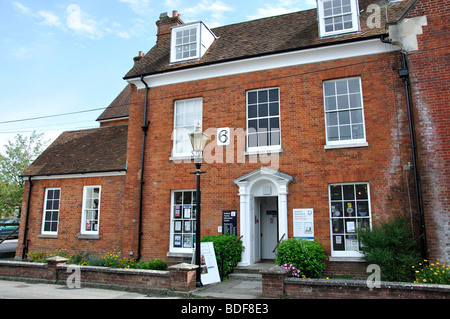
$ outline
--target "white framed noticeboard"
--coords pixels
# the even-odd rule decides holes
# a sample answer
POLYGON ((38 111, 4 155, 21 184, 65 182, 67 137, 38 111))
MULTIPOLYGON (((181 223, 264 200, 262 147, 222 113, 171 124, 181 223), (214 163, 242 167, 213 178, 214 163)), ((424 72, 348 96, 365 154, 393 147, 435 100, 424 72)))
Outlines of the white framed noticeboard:
POLYGON ((309 240, 314 240, 314 215, 312 207, 307 209, 293 209, 293 226, 294 238, 299 238, 309 240))
POLYGON ((206 285, 218 282, 220 282, 220 277, 214 247, 212 242, 201 242, 201 252, 200 256, 201 272, 201 281, 203 285, 206 285))

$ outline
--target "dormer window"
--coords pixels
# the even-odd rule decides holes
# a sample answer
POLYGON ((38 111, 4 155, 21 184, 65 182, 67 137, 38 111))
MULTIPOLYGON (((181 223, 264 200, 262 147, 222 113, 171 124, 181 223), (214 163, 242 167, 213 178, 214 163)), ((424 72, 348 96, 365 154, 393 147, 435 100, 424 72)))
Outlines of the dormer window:
POLYGON ((195 22, 197 23, 185 24, 172 28, 171 43, 171 63, 182 62, 195 59, 200 59, 216 38, 212 31, 201 22, 195 22))
POLYGON ((197 31, 197 27, 196 27, 175 31, 175 48, 176 60, 182 60, 186 59, 195 58, 198 56, 197 31))
POLYGON ((358 0, 318 0, 319 29, 321 37, 337 35, 359 31, 359 19, 358 0))

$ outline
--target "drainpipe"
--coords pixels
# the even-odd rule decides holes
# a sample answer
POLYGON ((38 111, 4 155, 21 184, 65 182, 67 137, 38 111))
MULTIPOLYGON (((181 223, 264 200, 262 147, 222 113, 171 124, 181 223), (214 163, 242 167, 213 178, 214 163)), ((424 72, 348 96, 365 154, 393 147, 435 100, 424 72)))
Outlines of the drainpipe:
POLYGON ((31 199, 32 189, 33 184, 32 181, 32 176, 29 176, 29 186, 28 197, 26 214, 25 221, 25 225, 23 241, 22 246, 22 259, 24 260, 26 257, 28 249, 27 236, 28 227, 29 219, 29 215, 31 199))
POLYGON ((421 202, 421 197, 419 181, 419 174, 416 159, 416 147, 414 130, 413 125, 411 103, 409 81, 409 70, 407 64, 406 58, 406 54, 402 52, 401 59, 401 69, 399 70, 399 74, 400 78, 404 81, 408 114, 410 133, 411 143, 411 147, 413 164, 415 187, 415 191, 417 207, 418 221, 419 229, 420 237, 419 235, 421 250, 421 254, 423 259, 428 259, 428 251, 427 244, 425 223, 423 214, 423 210, 421 202))
POLYGON ((147 84, 144 80, 144 76, 142 74, 141 78, 141 82, 145 85, 145 96, 144 113, 144 117, 142 129, 143 133, 142 146, 141 162, 140 183, 139 206, 139 222, 138 241, 138 245, 137 262, 141 259, 142 234, 142 222, 143 200, 144 173, 144 164, 145 154, 146 138, 150 122, 147 119, 148 98, 148 94, 149 88, 147 84))

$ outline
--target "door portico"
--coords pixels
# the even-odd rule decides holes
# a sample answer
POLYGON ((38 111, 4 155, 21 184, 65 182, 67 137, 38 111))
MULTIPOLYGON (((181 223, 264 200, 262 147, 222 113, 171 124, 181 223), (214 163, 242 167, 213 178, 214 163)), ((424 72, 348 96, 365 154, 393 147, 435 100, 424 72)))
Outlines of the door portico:
POLYGON ((239 186, 240 206, 240 233, 243 237, 242 239, 245 249, 242 255, 240 266, 246 266, 251 265, 258 261, 261 257, 259 252, 255 243, 259 241, 260 234, 255 230, 255 220, 258 216, 256 209, 255 198, 266 197, 277 197, 278 203, 278 230, 277 234, 278 240, 283 236, 288 239, 287 197, 288 193, 288 184, 293 181, 293 177, 268 168, 263 167, 253 172, 245 175, 233 181, 239 186))

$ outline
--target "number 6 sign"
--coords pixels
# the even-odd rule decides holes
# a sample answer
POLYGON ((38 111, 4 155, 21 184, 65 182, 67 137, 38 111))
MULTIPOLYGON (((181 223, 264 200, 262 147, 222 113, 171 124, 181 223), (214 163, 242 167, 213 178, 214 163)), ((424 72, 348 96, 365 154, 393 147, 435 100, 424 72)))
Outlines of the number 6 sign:
POLYGON ((230 128, 219 128, 217 131, 217 145, 220 146, 226 146, 230 144, 230 128))

